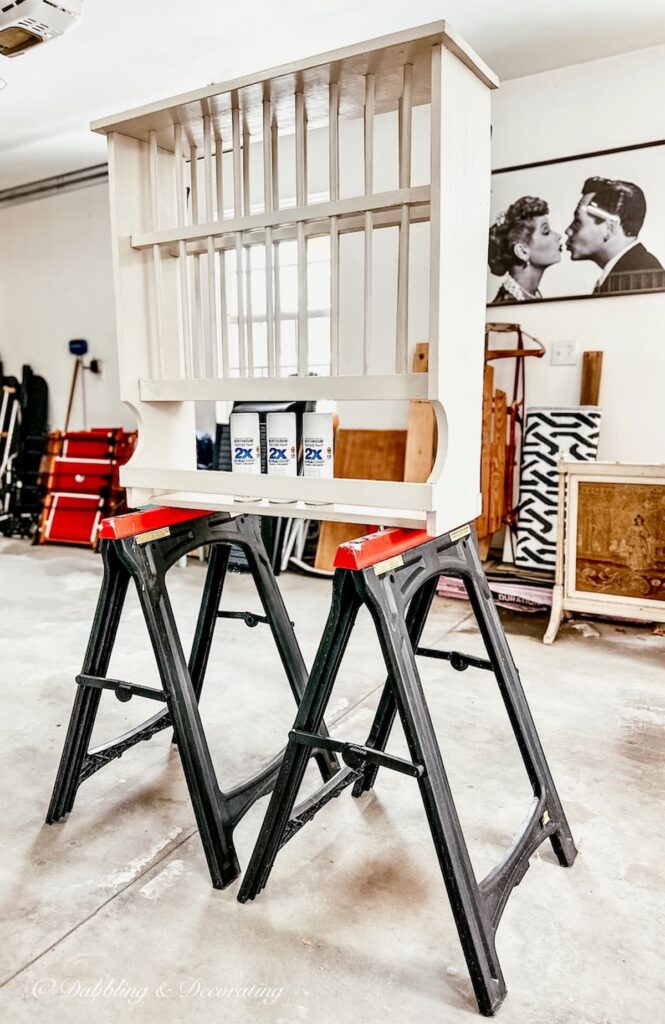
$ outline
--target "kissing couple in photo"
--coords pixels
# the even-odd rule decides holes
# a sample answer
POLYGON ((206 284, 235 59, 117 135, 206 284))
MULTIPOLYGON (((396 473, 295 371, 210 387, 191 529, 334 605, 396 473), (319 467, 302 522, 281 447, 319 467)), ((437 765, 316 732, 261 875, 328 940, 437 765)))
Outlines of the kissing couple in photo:
MULTIPOLYGON (((565 230, 567 250, 572 261, 593 260, 601 271, 593 290, 595 295, 665 288, 665 272, 659 260, 639 242, 638 237, 646 216, 646 201, 642 189, 634 183, 595 176, 586 180, 571 222, 565 230)), ((540 285, 545 269, 561 261, 563 248, 562 235, 553 230, 549 220, 549 208, 546 200, 525 195, 513 203, 490 227, 488 262, 493 275, 506 275, 493 302, 512 302, 542 299, 540 285)))

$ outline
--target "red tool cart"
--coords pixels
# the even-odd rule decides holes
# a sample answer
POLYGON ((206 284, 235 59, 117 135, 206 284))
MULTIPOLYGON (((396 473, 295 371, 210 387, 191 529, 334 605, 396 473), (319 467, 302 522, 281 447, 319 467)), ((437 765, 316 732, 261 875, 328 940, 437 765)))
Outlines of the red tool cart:
POLYGON ((104 517, 123 510, 125 502, 124 492, 119 483, 119 467, 129 459, 134 448, 136 435, 119 428, 97 428, 88 431, 68 432, 54 432, 50 436, 42 477, 45 492, 38 536, 39 543, 62 543, 96 547, 100 522, 104 517))

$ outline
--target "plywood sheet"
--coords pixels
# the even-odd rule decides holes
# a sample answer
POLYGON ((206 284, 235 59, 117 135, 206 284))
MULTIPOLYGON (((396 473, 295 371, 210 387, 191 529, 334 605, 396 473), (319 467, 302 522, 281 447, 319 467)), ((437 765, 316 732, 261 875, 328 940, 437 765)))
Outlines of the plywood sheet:
POLYGON ((580 405, 598 405, 599 401, 603 356, 603 351, 585 351, 583 355, 582 376, 580 396, 580 405))
MULTIPOLYGON (((336 434, 335 461, 335 478, 399 481, 403 479, 406 447, 406 430, 361 430, 339 429, 336 434)), ((337 548, 342 543, 366 533, 371 524, 358 525, 324 521, 321 528, 314 567, 321 569, 331 569, 337 548)))

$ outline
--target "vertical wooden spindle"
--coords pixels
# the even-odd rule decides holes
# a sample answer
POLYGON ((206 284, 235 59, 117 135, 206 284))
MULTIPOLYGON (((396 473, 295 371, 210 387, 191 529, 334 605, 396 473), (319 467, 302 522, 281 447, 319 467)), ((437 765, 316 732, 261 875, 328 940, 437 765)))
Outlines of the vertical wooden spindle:
POLYGON ((442 78, 443 47, 441 43, 436 43, 432 46, 430 79, 431 85, 430 120, 429 132, 430 136, 430 211, 429 238, 429 317, 428 328, 429 350, 428 371, 436 381, 439 374, 438 342, 440 319, 440 300, 442 292, 441 274, 442 224, 442 201, 443 197, 442 164, 443 109, 442 78))
MULTIPOLYGON (((190 312, 188 260, 185 241, 180 240, 178 246, 178 258, 180 274, 180 303, 182 323, 182 350, 185 373, 190 378, 194 376, 194 364, 190 312)), ((178 226, 182 228, 186 222, 183 135, 182 125, 178 123, 175 127, 174 139, 177 203, 178 226)))
MULTIPOLYGON (((298 376, 305 376, 308 371, 308 306, 307 283, 307 248, 305 234, 305 223, 300 219, 297 224, 298 300, 298 376)), ((298 92, 295 97, 296 113, 295 131, 296 161, 296 207, 304 207, 307 202, 306 122, 305 98, 303 92, 298 92)))
MULTIPOLYGON (((218 376, 217 310, 216 303, 215 259, 214 240, 213 236, 207 236, 207 302, 208 324, 207 338, 208 344, 205 362, 205 373, 214 377, 218 376)), ((206 115, 203 120, 204 132, 204 174, 205 196, 205 219, 209 223, 213 220, 214 214, 213 186, 212 147, 212 128, 210 115, 206 115)))
MULTIPOLYGON (((237 280, 237 307, 239 362, 240 376, 244 377, 247 373, 245 342, 245 333, 243 267, 243 255, 242 232, 236 231, 235 236, 236 270, 237 280)), ((233 178, 234 182, 234 218, 242 218, 242 181, 241 158, 240 125, 240 111, 236 104, 232 109, 233 178)))
MULTIPOLYGON (((330 321, 331 341, 331 375, 339 375, 339 237, 337 217, 330 217, 330 299, 331 317, 330 321)), ((329 161, 330 201, 339 200, 339 82, 332 82, 329 88, 329 161)))
MULTIPOLYGON (((228 310, 227 306, 225 249, 222 247, 219 251, 219 270, 220 306, 222 363, 221 367, 223 377, 228 377, 229 371, 228 310)), ((216 137, 216 184, 217 218, 220 222, 224 220, 223 155, 223 143, 220 131, 216 137)))
MULTIPOLYGON (((396 373, 405 373, 408 369, 408 311, 409 275, 410 208, 405 203, 401 208, 399 232, 397 307, 396 328, 396 373)), ((401 190, 410 187, 411 179, 412 113, 413 89, 413 65, 405 64, 403 71, 403 87, 399 110, 399 186, 401 190)))
MULTIPOLYGON (((368 374, 371 360, 372 304, 372 258, 373 218, 371 212, 366 212, 364 229, 364 303, 363 358, 363 374, 368 374)), ((364 190, 366 196, 372 195, 373 189, 375 77, 371 74, 367 74, 365 84, 364 131, 364 190)))
MULTIPOLYGON (((203 284, 201 270, 200 253, 195 252, 193 256, 194 270, 193 339, 194 337, 195 371, 197 378, 204 376, 204 362, 205 340, 204 336, 207 332, 208 325, 204 318, 203 301, 203 284)), ((193 225, 199 224, 200 219, 199 175, 198 160, 198 147, 193 143, 190 147, 190 180, 191 220, 193 225)))
MULTIPOLYGON (((248 377, 254 377, 253 321, 252 298, 252 283, 251 246, 247 245, 244 250, 245 258, 246 306, 247 371, 248 377)), ((250 165, 250 139, 249 128, 245 122, 243 133, 242 153, 243 157, 243 204, 245 217, 251 216, 250 165)))
MULTIPOLYGON (((275 242, 273 255, 274 269, 274 332, 275 372, 276 376, 281 376, 281 302, 279 257, 280 253, 279 242, 275 242)), ((279 210, 279 148, 278 125, 275 117, 271 129, 271 154, 272 176, 272 206, 274 211, 279 210)))
MULTIPOLYGON (((265 231, 265 270, 266 292, 266 325, 268 376, 272 378, 275 374, 274 320, 273 307, 273 236, 272 227, 268 226, 265 231)), ((272 125, 271 100, 267 97, 263 100, 263 150, 264 172, 264 206, 266 213, 273 210, 273 175, 272 142, 271 133, 272 125)))
MULTIPOLYGON (((153 280, 155 316, 153 322, 153 328, 150 333, 150 360, 151 374, 164 378, 164 355, 163 348, 165 341, 163 330, 163 295, 161 254, 159 245, 153 245, 152 249, 153 265, 153 280)), ((150 187, 152 224, 153 231, 159 228, 159 184, 157 134, 153 129, 149 134, 150 187)))

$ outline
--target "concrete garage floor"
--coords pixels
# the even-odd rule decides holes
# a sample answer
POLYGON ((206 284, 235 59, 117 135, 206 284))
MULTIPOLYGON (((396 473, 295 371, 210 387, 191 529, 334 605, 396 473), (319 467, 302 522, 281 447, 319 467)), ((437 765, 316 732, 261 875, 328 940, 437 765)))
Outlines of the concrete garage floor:
MULTIPOLYGON (((175 748, 165 732, 134 749, 83 785, 70 820, 48 828, 45 816, 100 581, 100 559, 91 552, 2 541, 0 545, 0 663, 2 675, 2 979, 0 1019, 11 1022, 218 1022, 413 1024, 478 1020, 472 992, 414 780, 382 771, 374 794, 358 802, 347 792, 327 807, 279 856, 267 890, 251 905, 236 903, 238 883, 221 893, 212 890, 175 748)), ((553 648, 541 646, 544 618, 505 616, 504 620, 551 767, 581 853, 572 871, 558 867, 549 847, 541 847, 508 904, 496 941, 509 992, 498 1018, 505 1024, 641 1024, 664 1020, 663 793, 665 640, 642 628, 598 624, 599 638, 586 638, 566 626, 553 648)), ((481 876, 501 857, 528 810, 531 793, 495 687, 485 672, 454 673, 444 664, 424 660, 421 671, 476 871, 481 876)), ((220 622, 201 706, 222 787, 241 780, 280 747, 294 715, 293 704, 267 629, 220 622)), ((363 617, 327 717, 333 734, 364 741, 383 679, 377 642, 363 617)), ((309 665, 328 609, 329 584, 288 575, 280 582, 309 665)), ((155 685, 158 681, 133 595, 121 628, 110 674, 155 685)), ((482 644, 464 603, 436 599, 424 642, 479 653, 482 644)), ((171 573, 172 598, 189 643, 204 571, 194 564, 171 573)), ((123 704, 104 694, 96 739, 110 738, 145 716, 146 702, 123 704)), ((241 863, 246 866, 267 799, 256 804, 235 832, 241 863)), ((258 608, 248 578, 232 575, 224 604, 233 609, 258 608)), ((398 736, 392 750, 405 752, 398 736)))

